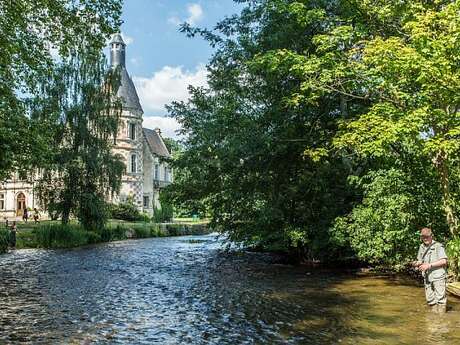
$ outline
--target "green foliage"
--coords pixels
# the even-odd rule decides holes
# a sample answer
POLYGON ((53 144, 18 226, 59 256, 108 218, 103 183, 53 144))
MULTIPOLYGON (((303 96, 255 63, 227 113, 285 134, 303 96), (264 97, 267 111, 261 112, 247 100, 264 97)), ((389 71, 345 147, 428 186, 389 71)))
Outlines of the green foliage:
POLYGON ((140 213, 137 207, 134 203, 132 197, 125 202, 117 204, 112 204, 110 207, 110 213, 112 218, 121 220, 130 221, 147 221, 148 217, 140 213))
POLYGON ((5 253, 7 252, 10 241, 10 233, 8 230, 0 229, 0 255, 1 253, 5 253))
POLYGON ((174 158, 175 183, 166 189, 169 200, 179 209, 208 210, 212 217, 212 225, 226 232, 231 240, 256 248, 279 248, 308 259, 334 260, 353 255, 362 260, 376 264, 399 265, 413 257, 418 243, 417 230, 430 225, 441 242, 457 231, 456 201, 459 195, 458 112, 460 108, 458 55, 459 47, 459 1, 293 1, 268 0, 264 1, 241 1, 246 5, 241 14, 220 22, 213 31, 185 26, 181 29, 190 36, 201 35, 219 49, 209 62, 208 88, 192 88, 190 101, 173 103, 169 108, 170 114, 181 123, 185 149, 174 158))
POLYGON ((83 45, 91 46, 99 50, 105 46, 108 36, 118 30, 121 20, 122 0, 82 0, 77 2, 69 0, 33 0, 0 1, 0 30, 2 38, 0 42, 0 131, 0 180, 7 178, 13 171, 30 172, 30 167, 42 167, 47 164, 54 150, 53 141, 53 124, 31 116, 30 104, 40 100, 41 79, 53 73, 58 63, 58 59, 53 58, 52 54, 56 53, 62 58, 66 58, 83 45))
POLYGON ((113 141, 117 134, 121 105, 114 97, 114 90, 118 90, 119 82, 118 72, 107 68, 102 52, 90 50, 93 48, 81 47, 81 51, 75 52, 73 56, 67 60, 63 61, 50 80, 42 80, 45 84, 41 101, 34 104, 34 116, 40 119, 53 121, 55 131, 53 137, 54 143, 49 165, 44 169, 38 187, 40 199, 44 205, 60 215, 64 224, 69 222, 71 214, 75 215, 86 230, 102 230, 109 216, 108 208, 105 200, 108 195, 119 190, 124 167, 121 156, 112 154, 113 141))
POLYGON ((44 225, 34 230, 36 241, 39 247, 44 248, 69 248, 76 247, 88 244, 93 237, 89 235, 88 231, 84 230, 81 226, 69 224, 66 225, 62 224, 44 225))
POLYGON ((448 258, 449 268, 450 270, 454 275, 457 280, 459 278, 460 266, 460 238, 458 237, 454 237, 448 242, 446 247, 448 258))
POLYGON ((147 238, 152 237, 152 232, 150 228, 151 227, 141 226, 139 227, 134 227, 135 237, 138 238, 147 238))
POLYGON ((160 194, 160 200, 161 208, 155 208, 154 210, 154 214, 153 219, 155 223, 158 223, 171 222, 173 218, 174 214, 174 210, 173 206, 166 197, 162 194, 160 194))
POLYGON ((17 232, 17 240, 16 247, 17 249, 32 248, 39 248, 40 246, 38 242, 37 243, 37 239, 35 231, 21 231, 21 230, 17 232))
MULTIPOLYGON (((340 98, 323 90, 317 91, 302 83, 306 73, 317 74, 322 67, 319 55, 334 63, 331 48, 316 48, 314 37, 325 34, 342 22, 338 14, 343 10, 341 2, 248 1, 241 14, 221 22, 213 32, 184 26, 183 30, 190 35, 200 34, 219 47, 209 65, 209 88, 191 88, 191 99, 186 103, 173 103, 169 108, 170 113, 181 123, 184 140, 184 151, 174 160, 175 182, 167 191, 176 208, 211 214, 213 227, 222 229, 229 235, 229 239, 249 246, 269 248, 275 247, 300 249, 307 258, 322 258, 330 253, 328 246, 329 227, 335 218, 351 209, 354 195, 345 182, 353 164, 329 149, 337 128, 343 103, 340 98)), ((337 30, 336 34, 349 37, 350 30, 337 30)), ((359 101, 354 109, 348 109, 350 113, 358 111, 359 101)))

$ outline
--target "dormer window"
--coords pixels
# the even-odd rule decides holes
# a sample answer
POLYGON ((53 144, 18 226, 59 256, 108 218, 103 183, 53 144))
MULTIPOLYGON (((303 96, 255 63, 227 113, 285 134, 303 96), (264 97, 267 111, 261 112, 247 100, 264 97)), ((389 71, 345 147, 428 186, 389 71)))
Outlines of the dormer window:
POLYGON ((134 123, 130 123, 129 126, 129 137, 131 140, 135 140, 136 138, 136 124, 134 123))

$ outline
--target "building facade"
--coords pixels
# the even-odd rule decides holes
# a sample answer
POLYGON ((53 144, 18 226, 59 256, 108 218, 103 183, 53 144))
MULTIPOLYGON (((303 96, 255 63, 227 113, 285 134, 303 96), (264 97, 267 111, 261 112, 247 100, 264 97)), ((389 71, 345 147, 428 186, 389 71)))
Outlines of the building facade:
MULTIPOLYGON (((121 188, 119 193, 107 201, 117 203, 131 201, 137 206, 139 210, 152 216, 155 208, 160 208, 159 196, 160 190, 172 182, 173 178, 173 173, 164 159, 170 158, 170 154, 164 142, 159 128, 153 130, 142 127, 143 117, 143 111, 134 84, 131 79, 126 68, 126 46, 120 34, 115 34, 110 43, 110 54, 111 68, 120 68, 120 85, 117 95, 122 100, 122 111, 116 143, 113 148, 114 152, 121 155, 126 166, 126 170, 123 175, 121 188)), ((0 219, 15 219, 22 216, 25 208, 31 209, 36 208, 41 209, 42 215, 47 216, 36 196, 34 179, 27 181, 19 179, 16 173, 12 178, 0 183, 0 219)))

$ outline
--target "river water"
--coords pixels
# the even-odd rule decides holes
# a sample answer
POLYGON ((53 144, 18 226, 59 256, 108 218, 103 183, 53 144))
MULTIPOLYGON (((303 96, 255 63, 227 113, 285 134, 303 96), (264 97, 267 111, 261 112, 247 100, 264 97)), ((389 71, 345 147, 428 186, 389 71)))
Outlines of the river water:
POLYGON ((224 253, 216 236, 208 236, 160 238, 112 243, 66 251, 23 250, 0 256, 0 344, 253 344, 460 344, 460 304, 451 297, 447 315, 432 314, 424 304, 423 287, 408 279, 321 270, 277 264, 267 255, 250 253, 224 253))

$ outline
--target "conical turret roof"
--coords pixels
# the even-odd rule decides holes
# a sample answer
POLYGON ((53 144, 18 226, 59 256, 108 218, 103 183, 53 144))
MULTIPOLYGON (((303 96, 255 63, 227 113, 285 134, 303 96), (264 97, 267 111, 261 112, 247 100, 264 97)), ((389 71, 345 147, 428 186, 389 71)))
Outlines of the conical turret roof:
POLYGON ((124 108, 143 111, 139 101, 139 98, 133 82, 127 71, 125 64, 125 54, 126 46, 120 34, 115 34, 110 42, 111 46, 111 68, 120 68, 120 86, 117 92, 117 96, 121 98, 123 107, 124 108), (118 46, 119 43, 122 46, 118 46))

